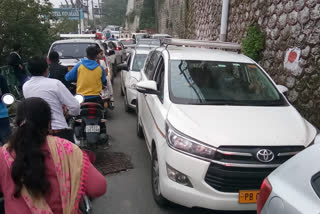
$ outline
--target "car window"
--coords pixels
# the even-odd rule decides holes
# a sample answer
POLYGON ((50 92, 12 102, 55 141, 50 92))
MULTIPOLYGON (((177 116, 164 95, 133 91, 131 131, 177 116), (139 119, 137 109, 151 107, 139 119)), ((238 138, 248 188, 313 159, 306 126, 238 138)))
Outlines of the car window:
POLYGON ((98 49, 99 45, 95 43, 60 43, 58 44, 54 44, 52 47, 51 52, 54 51, 56 51, 59 55, 61 59, 67 59, 74 58, 78 59, 81 58, 86 57, 86 51, 87 47, 92 46, 96 46, 98 49))
POLYGON ((157 88, 159 92, 160 91, 159 99, 162 101, 163 100, 164 88, 164 61, 162 57, 160 57, 160 59, 154 75, 153 80, 155 80, 157 84, 157 88))
POLYGON ((280 95, 276 88, 259 67, 254 64, 226 62, 204 61, 186 60, 171 60, 170 85, 170 98, 175 102, 183 104, 231 105, 253 105, 272 106, 287 105, 282 95, 280 95))
POLYGON ((313 176, 311 180, 311 183, 314 190, 319 198, 320 198, 320 172, 319 172, 313 176))
POLYGON ((140 71, 143 67, 145 63, 146 57, 147 59, 147 54, 136 54, 134 57, 132 68, 132 71, 135 71, 140 72, 140 71))
POLYGON ((108 45, 108 46, 111 50, 115 50, 116 48, 115 44, 113 42, 109 42, 108 45))
POLYGON ((155 51, 150 58, 150 59, 146 68, 145 73, 148 79, 152 79, 154 72, 160 57, 160 53, 156 51, 155 51))

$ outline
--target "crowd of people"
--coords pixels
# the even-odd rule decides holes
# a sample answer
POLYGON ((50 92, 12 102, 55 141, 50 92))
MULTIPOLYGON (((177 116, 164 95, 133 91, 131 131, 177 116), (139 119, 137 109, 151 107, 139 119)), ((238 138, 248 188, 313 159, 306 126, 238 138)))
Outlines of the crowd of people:
MULTIPOLYGON (((87 57, 83 59, 70 71, 65 67, 59 64, 59 54, 53 51, 49 56, 50 64, 48 65, 46 58, 38 56, 31 57, 28 61, 27 68, 31 75, 29 78, 21 59, 21 45, 16 45, 8 59, 8 63, 12 68, 24 96, 24 100, 19 102, 16 110, 15 129, 11 130, 7 106, 0 100, 0 146, 0 192, 4 194, 5 210, 9 213, 21 213, 21 209, 26 213, 78 213, 78 206, 82 196, 97 197, 106 193, 106 180, 95 168, 91 163, 86 152, 80 150, 78 146, 73 143, 73 131, 69 129, 65 116, 65 111, 75 116, 80 114, 80 105, 70 90, 70 82, 76 82, 76 93, 83 95, 86 101, 101 102, 100 93, 105 86, 108 90, 112 90, 111 82, 107 75, 106 67, 98 56, 101 51, 92 46, 87 48, 87 57)), ((1 96, 9 92, 5 78, 0 75, 0 82, 1 96)))

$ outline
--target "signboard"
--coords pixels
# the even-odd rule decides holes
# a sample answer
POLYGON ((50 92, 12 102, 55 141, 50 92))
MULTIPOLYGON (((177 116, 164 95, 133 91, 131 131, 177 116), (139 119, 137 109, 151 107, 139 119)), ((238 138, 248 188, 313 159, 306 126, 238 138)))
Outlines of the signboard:
POLYGON ((302 70, 302 69, 299 65, 299 61, 301 53, 301 50, 298 48, 291 48, 287 50, 284 61, 284 68, 290 71, 291 71, 294 76, 298 76, 301 74, 302 70))
POLYGON ((74 8, 53 8, 53 15, 58 18, 60 19, 64 18, 68 18, 70 20, 76 20, 83 19, 83 13, 82 9, 74 8))

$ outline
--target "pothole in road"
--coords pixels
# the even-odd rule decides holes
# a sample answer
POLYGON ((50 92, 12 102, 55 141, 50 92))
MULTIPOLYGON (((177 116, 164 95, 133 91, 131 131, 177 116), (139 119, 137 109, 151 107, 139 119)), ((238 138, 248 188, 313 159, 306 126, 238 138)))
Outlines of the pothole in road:
POLYGON ((104 151, 102 152, 98 152, 97 155, 96 160, 94 164, 97 169, 104 175, 107 175, 116 173, 130 169, 133 169, 133 165, 129 157, 129 156, 124 153, 120 152, 114 152, 104 151))

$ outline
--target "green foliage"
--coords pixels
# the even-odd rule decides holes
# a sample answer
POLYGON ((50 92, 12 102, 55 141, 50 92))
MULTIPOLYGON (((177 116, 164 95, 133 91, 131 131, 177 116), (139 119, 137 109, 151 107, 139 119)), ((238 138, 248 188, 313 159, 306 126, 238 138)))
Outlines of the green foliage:
POLYGON ((63 18, 65 19, 60 20, 54 27, 51 32, 58 35, 58 34, 69 33, 77 33, 78 31, 78 25, 79 21, 77 20, 68 20, 67 18, 63 18))
POLYGON ((127 0, 103 0, 103 10, 102 8, 103 14, 103 24, 106 25, 117 25, 121 26, 124 25, 127 5, 127 0))
POLYGON ((243 53, 254 60, 259 60, 261 56, 261 52, 264 48, 265 37, 263 32, 261 32, 259 28, 255 25, 251 25, 248 30, 248 32, 247 36, 242 42, 242 49, 243 53))
POLYGON ((39 0, 5 0, 0 3, 0 52, 0 65, 6 64, 6 59, 10 51, 12 51, 12 47, 14 43, 19 43, 23 46, 22 55, 23 60, 26 60, 29 56, 37 54, 45 54, 48 50, 49 46, 56 36, 50 30, 50 26, 49 19, 51 19, 52 6, 49 0, 41 0, 41 5, 39 0))
POLYGON ((141 12, 140 21, 140 29, 144 29, 148 28, 151 29, 155 29, 156 27, 155 7, 155 1, 153 0, 144 0, 143 7, 141 12))

